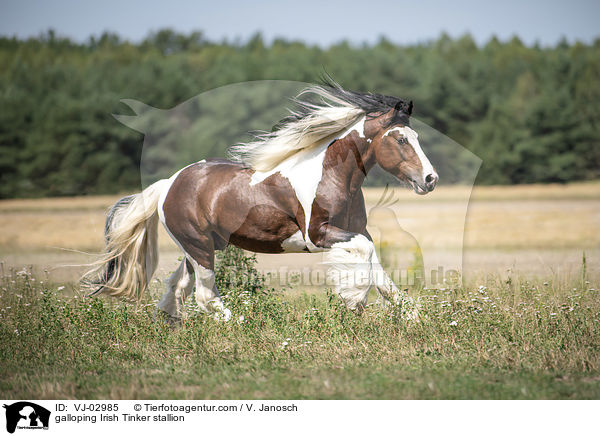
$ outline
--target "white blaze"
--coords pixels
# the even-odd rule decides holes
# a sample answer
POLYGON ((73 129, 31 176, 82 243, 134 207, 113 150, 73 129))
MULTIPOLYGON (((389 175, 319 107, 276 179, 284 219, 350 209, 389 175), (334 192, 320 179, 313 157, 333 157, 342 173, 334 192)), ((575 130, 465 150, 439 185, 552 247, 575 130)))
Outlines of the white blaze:
POLYGON ((402 136, 406 138, 414 150, 419 159, 421 163, 422 169, 422 175, 423 181, 429 174, 436 174, 435 170, 426 156, 423 151, 420 145, 418 139, 418 133, 409 127, 405 126, 403 127, 396 127, 387 131, 384 135, 384 137, 395 131, 399 132, 402 136))

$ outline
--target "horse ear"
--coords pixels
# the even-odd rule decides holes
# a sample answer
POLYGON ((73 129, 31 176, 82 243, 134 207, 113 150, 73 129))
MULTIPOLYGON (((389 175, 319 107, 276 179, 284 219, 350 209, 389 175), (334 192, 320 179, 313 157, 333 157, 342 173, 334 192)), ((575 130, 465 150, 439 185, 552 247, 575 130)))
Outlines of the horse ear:
POLYGON ((406 113, 410 116, 412 114, 413 106, 413 101, 411 100, 408 104, 403 101, 399 101, 394 107, 394 111, 397 112, 401 111, 406 113))

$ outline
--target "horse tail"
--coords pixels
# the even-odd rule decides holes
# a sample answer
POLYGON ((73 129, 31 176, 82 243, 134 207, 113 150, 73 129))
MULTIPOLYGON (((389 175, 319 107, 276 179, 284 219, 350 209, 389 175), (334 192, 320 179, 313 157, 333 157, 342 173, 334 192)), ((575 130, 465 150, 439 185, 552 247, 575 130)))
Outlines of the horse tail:
POLYGON ((107 214, 104 232, 105 236, 105 249, 99 260, 91 264, 94 267, 83 276, 83 282, 91 291, 88 296, 98 295, 102 293, 118 297, 125 297, 131 299, 140 299, 147 287, 157 267, 158 261, 158 203, 162 192, 169 180, 163 179, 146 188, 143 192, 125 197, 116 202, 107 214))

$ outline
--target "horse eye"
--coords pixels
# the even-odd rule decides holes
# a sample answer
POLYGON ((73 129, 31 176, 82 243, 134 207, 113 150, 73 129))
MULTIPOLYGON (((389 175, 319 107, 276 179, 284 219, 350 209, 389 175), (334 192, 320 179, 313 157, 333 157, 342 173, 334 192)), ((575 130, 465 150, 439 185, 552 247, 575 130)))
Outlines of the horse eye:
POLYGON ((401 144, 407 144, 407 139, 405 137, 401 137, 398 139, 398 143, 401 144))

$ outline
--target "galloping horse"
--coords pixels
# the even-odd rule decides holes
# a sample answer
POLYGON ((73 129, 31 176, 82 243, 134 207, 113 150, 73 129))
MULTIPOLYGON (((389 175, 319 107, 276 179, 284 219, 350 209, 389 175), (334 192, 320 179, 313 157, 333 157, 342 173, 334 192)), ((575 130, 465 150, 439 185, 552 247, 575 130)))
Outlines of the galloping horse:
POLYGON ((370 289, 375 287, 386 300, 400 305, 408 297, 396 287, 380 265, 372 240, 366 229, 367 219, 361 186, 369 170, 376 164, 399 179, 410 184, 416 193, 423 195, 433 190, 439 177, 420 147, 417 133, 408 126, 414 103, 388 96, 347 91, 333 81, 310 87, 296 98, 298 109, 275 126, 272 132, 257 136, 255 141, 230 148, 231 159, 206 159, 183 168, 168 179, 160 180, 139 193, 119 200, 109 212, 105 229, 106 249, 102 258, 88 274, 97 277, 93 294, 104 293, 132 298, 141 297, 157 267, 157 227, 160 220, 185 257, 167 282, 167 290, 157 307, 172 319, 181 318, 184 299, 195 289, 195 299, 200 309, 219 318, 229 319, 231 313, 223 304, 215 284, 214 253, 230 244, 253 252, 268 253, 324 252, 332 264, 342 268, 365 268, 367 278, 360 283, 347 278, 339 280, 335 289, 349 308, 360 311, 366 303, 370 289))

